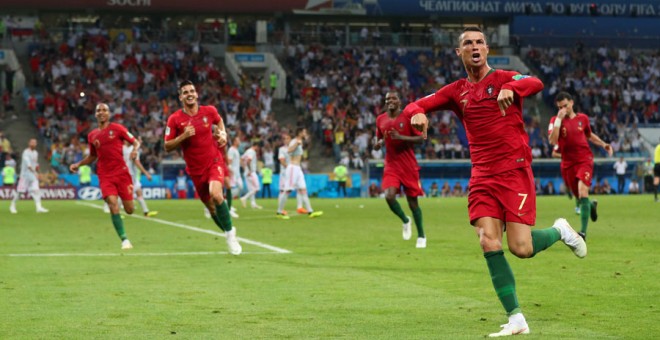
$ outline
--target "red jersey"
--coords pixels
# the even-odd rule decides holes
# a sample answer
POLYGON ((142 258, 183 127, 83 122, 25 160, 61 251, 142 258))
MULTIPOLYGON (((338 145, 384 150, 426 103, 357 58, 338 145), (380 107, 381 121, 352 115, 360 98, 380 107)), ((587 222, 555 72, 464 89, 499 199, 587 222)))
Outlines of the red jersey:
POLYGON ((472 176, 487 176, 518 168, 530 166, 532 157, 530 148, 527 142, 528 138, 522 118, 522 98, 537 93, 543 89, 543 83, 537 78, 521 75, 515 71, 492 70, 479 83, 473 83, 464 78, 443 87, 435 93, 409 104, 406 108, 415 113, 427 113, 439 110, 452 110, 464 124, 468 139, 472 164, 472 176), (498 105, 497 98, 501 89, 513 90, 515 98, 513 103, 506 111, 506 115, 502 115, 498 105))
MULTIPOLYGON (((582 113, 577 113, 575 117, 571 118, 567 116, 563 119, 559 130, 558 145, 561 152, 561 163, 562 167, 567 168, 573 165, 588 162, 593 162, 593 155, 587 139, 591 136, 591 130, 588 116, 582 113)), ((549 134, 552 132, 556 116, 550 119, 549 134)))
POLYGON ((125 140, 132 144, 135 140, 134 136, 121 124, 114 123, 110 123, 106 128, 102 129, 97 128, 91 131, 88 135, 88 144, 90 147, 90 154, 97 157, 97 173, 99 177, 112 177, 122 172, 128 172, 128 168, 124 159, 122 150, 125 140))
POLYGON ((396 130, 400 135, 409 136, 418 136, 422 134, 411 126, 411 119, 413 111, 409 110, 405 110, 394 118, 390 118, 387 112, 380 114, 376 120, 376 136, 380 139, 384 138, 385 146, 386 150, 385 155, 385 169, 393 171, 400 174, 404 174, 412 170, 420 170, 414 152, 414 144, 410 142, 401 140, 395 140, 390 137, 390 131, 396 130))
POLYGON ((198 114, 192 115, 185 113, 180 109, 168 117, 167 125, 165 133, 165 141, 171 140, 182 134, 187 125, 192 125, 195 129, 195 134, 181 143, 184 158, 187 168, 187 172, 191 175, 201 175, 207 169, 215 163, 224 161, 217 146, 217 143, 212 134, 212 125, 218 124, 222 119, 218 113, 216 108, 212 106, 199 106, 198 114))

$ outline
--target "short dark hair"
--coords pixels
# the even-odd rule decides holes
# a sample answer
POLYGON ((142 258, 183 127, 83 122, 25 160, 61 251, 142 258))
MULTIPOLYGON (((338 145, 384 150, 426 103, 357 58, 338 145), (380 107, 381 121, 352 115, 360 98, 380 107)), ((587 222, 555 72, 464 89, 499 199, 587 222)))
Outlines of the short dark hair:
POLYGON ((306 130, 306 128, 304 127, 298 127, 296 130, 296 136, 300 135, 300 133, 304 130, 306 130))
POLYGON ((458 36, 458 46, 460 46, 462 39, 463 36, 465 32, 478 32, 483 34, 483 32, 479 27, 475 26, 468 26, 463 29, 463 33, 458 36))
POLYGON ((179 84, 178 88, 178 92, 181 93, 181 89, 185 86, 192 85, 194 88, 194 85, 192 81, 188 80, 184 80, 179 84))
POLYGON ((558 93, 555 98, 555 103, 562 101, 566 99, 572 102, 573 98, 568 92, 562 91, 558 93))

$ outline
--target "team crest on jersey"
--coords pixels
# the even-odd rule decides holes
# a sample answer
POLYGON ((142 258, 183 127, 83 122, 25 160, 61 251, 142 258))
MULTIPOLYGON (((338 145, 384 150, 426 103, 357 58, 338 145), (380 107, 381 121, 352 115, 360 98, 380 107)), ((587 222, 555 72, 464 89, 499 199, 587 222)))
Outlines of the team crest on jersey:
POLYGON ((579 123, 578 121, 578 130, 581 131, 583 130, 582 124, 581 120, 579 123))
POLYGON ((491 83, 486 89, 486 92, 488 96, 492 96, 492 95, 494 91, 494 87, 491 83))
POLYGON ((203 117, 204 126, 207 127, 209 126, 207 117, 205 117, 207 116, 203 117))
POLYGON ((561 133, 562 137, 566 137, 567 135, 567 129, 564 127, 561 128, 561 133))
POLYGON ((110 130, 109 133, 109 138, 112 139, 116 136, 114 136, 114 131, 112 130, 110 130))
POLYGON ((400 122, 399 125, 399 129, 403 129, 404 125, 403 122, 400 122))

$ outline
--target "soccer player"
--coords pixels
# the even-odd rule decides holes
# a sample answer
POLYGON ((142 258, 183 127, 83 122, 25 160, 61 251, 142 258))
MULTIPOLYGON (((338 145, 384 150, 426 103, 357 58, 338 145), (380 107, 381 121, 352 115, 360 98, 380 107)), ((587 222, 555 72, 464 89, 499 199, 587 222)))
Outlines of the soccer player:
POLYGON ((654 188, 654 198, 655 202, 658 202, 658 191, 660 184, 660 143, 656 146, 654 154, 654 182, 653 180, 654 188))
POLYGON ((133 247, 126 234, 121 216, 118 198, 121 198, 125 212, 130 215, 134 212, 133 193, 133 180, 129 172, 127 164, 122 155, 122 148, 124 141, 132 144, 134 148, 128 158, 133 161, 137 156, 140 145, 139 141, 131 135, 123 125, 110 122, 110 113, 109 106, 104 103, 98 103, 95 109, 95 115, 99 126, 88 134, 88 143, 91 151, 85 158, 78 162, 70 165, 70 171, 75 173, 80 166, 87 165, 97 161, 97 173, 103 198, 109 207, 113 225, 122 242, 121 249, 132 249, 133 247))
POLYGON ((224 231, 229 253, 233 255, 239 255, 242 251, 236 235, 236 228, 233 227, 228 207, 223 196, 223 188, 224 178, 223 167, 224 159, 216 145, 216 141, 222 145, 226 144, 226 133, 223 122, 215 107, 211 106, 199 106, 198 97, 195 87, 191 81, 185 80, 180 83, 178 90, 182 108, 171 114, 168 118, 164 139, 164 146, 167 153, 181 147, 187 170, 202 202, 209 210, 215 223, 224 231), (212 128, 213 124, 217 128, 212 128))
POLYGON ((586 236, 589 217, 594 223, 597 219, 597 200, 589 201, 589 193, 593 176, 593 154, 590 148, 588 141, 604 148, 611 157, 612 151, 611 146, 603 141, 596 135, 591 130, 588 116, 582 113, 577 113, 573 110, 574 100, 568 92, 559 92, 555 98, 555 102, 559 110, 556 116, 551 118, 548 133, 550 143, 558 146, 561 151, 561 174, 567 186, 580 203, 581 229, 579 235, 586 240, 586 236))
POLYGON ((452 110, 464 124, 469 142, 472 167, 469 185, 468 205, 469 219, 479 239, 495 290, 508 316, 508 321, 500 331, 489 335, 495 337, 530 333, 529 327, 518 304, 514 276, 502 249, 503 234, 506 230, 509 250, 516 256, 522 258, 532 257, 561 239, 580 259, 588 254, 586 243, 563 218, 557 219, 552 227, 539 230, 530 230, 536 219, 536 200, 533 175, 531 169, 532 156, 522 118, 523 98, 538 93, 544 86, 537 78, 522 75, 517 72, 491 69, 486 60, 489 50, 484 34, 478 27, 466 27, 458 39, 458 46, 455 51, 462 61, 467 73, 467 79, 461 79, 443 87, 436 92, 407 106, 403 112, 412 111, 411 125, 426 134, 428 120, 425 113, 441 110, 452 110))
POLYGON ((290 156, 290 162, 286 169, 286 175, 284 189, 284 194, 280 194, 278 201, 278 213, 281 213, 284 208, 288 196, 292 190, 297 190, 297 195, 300 196, 305 206, 305 210, 310 218, 318 217, 322 215, 323 211, 314 211, 311 206, 302 169, 300 165, 302 160, 303 150, 302 145, 304 140, 308 138, 307 130, 304 128, 297 128, 296 133, 296 137, 289 142, 287 150, 290 156))
POLYGON ((23 151, 21 161, 21 168, 19 180, 10 205, 10 211, 13 215, 17 213, 16 204, 19 198, 20 193, 29 193, 32 197, 35 203, 37 213, 45 213, 50 212, 41 205, 41 195, 39 185, 38 172, 39 166, 38 161, 37 140, 33 138, 28 141, 28 147, 23 151))
POLYGON ((231 178, 231 183, 232 195, 235 197, 239 196, 243 188, 243 181, 241 175, 241 159, 240 155, 239 148, 241 142, 240 137, 237 136, 233 138, 231 146, 228 150, 227 156, 227 160, 232 175, 231 178))
POLYGON ((247 189, 247 193, 240 198, 243 207, 246 207, 247 201, 250 198, 251 208, 256 209, 261 209, 263 208, 256 203, 256 194, 260 189, 259 180, 257 174, 257 153, 259 150, 259 142, 254 141, 251 146, 251 147, 247 149, 241 157, 241 160, 244 166, 244 171, 246 179, 247 189))
MULTIPOLYGON (((123 156, 126 163, 133 182, 133 189, 138 202, 141 207, 145 217, 151 217, 157 215, 158 211, 149 211, 148 207, 144 199, 142 191, 142 186, 140 180, 140 174, 143 173, 149 181, 153 180, 151 174, 145 169, 140 160, 140 156, 141 152, 139 148, 137 150, 137 156, 133 159, 130 158, 134 150, 136 150, 134 144, 124 143, 123 148, 123 156)), ((141 138, 137 137, 139 143, 141 144, 142 142, 141 138)))
MULTIPOLYGON (((564 180, 564 184, 567 189, 566 192, 569 199, 569 200, 573 200, 573 195, 569 185, 564 178, 565 178, 564 170, 565 169, 561 168, 561 175, 564 180)), ((555 158, 561 159, 562 156, 558 145, 554 144, 551 155, 554 159, 555 158)), ((581 215, 580 201, 578 197, 575 197, 575 212, 577 215, 581 215)))
POLYGON ((278 202, 278 207, 276 215, 278 218, 285 219, 290 219, 286 210, 284 210, 284 204, 289 194, 286 190, 286 175, 288 166, 290 163, 290 156, 288 150, 288 146, 291 141, 291 138, 289 134, 286 133, 282 135, 282 146, 278 148, 278 159, 280 163, 279 189, 278 202))
POLYGON ((405 215, 396 197, 402 187, 413 216, 417 230, 418 237, 416 243, 416 248, 426 248, 426 239, 423 226, 422 212, 418 202, 418 197, 423 195, 419 174, 419 166, 415 157, 414 144, 421 143, 425 140, 421 132, 412 128, 410 122, 412 115, 412 111, 401 112, 401 102, 397 92, 389 91, 385 97, 385 105, 387 111, 379 115, 376 120, 376 133, 377 141, 374 146, 374 150, 380 150, 383 144, 385 145, 385 165, 383 174, 382 187, 385 191, 385 199, 391 211, 400 218, 403 224, 403 240, 409 240, 412 234, 411 227, 412 221, 410 217, 405 215))

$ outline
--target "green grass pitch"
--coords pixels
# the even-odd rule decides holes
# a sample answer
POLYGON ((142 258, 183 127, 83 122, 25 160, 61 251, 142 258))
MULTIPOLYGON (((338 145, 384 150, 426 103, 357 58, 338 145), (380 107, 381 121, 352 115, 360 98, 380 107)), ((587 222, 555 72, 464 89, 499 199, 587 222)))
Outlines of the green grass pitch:
MULTIPOLYGON (((326 212, 317 220, 298 215, 287 221, 274 218, 275 200, 261 200, 264 210, 239 209, 240 218, 235 220, 239 237, 255 242, 242 242, 244 254, 237 257, 227 255, 225 239, 214 233, 220 230, 203 216, 202 205, 197 201, 149 201, 150 209, 161 211, 156 220, 128 217, 123 221, 135 249, 122 252, 110 220, 100 209, 73 201, 44 201, 50 213, 36 215, 32 201, 20 201, 18 215, 9 215, 8 201, 0 201, 0 339, 180 338, 193 339, 303 339, 326 338, 361 339, 475 339, 496 331, 507 320, 494 292, 476 236, 468 224, 465 198, 421 199, 428 240, 428 249, 415 249, 415 240, 401 240, 401 225, 382 199, 311 200, 315 208, 326 212)), ((654 203, 651 196, 599 197, 599 222, 590 223, 587 259, 579 260, 561 242, 532 259, 522 260, 506 254, 516 276, 519 299, 532 331, 524 339, 657 338, 660 334, 660 203, 654 203)), ((579 230, 579 217, 574 212, 574 203, 565 197, 539 197, 537 227, 549 227, 555 218, 563 215, 579 230)), ((293 211, 294 200, 288 201, 289 211, 293 211)))

